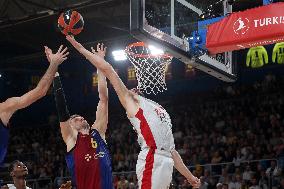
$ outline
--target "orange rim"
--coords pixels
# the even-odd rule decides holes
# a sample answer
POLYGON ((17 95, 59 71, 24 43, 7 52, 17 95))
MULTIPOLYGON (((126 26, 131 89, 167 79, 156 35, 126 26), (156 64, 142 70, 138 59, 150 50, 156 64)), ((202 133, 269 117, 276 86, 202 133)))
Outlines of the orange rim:
POLYGON ((145 49, 149 47, 146 46, 148 45, 143 42, 136 42, 131 44, 126 47, 125 52, 130 56, 136 58, 159 58, 170 59, 173 57, 170 55, 165 53, 163 54, 154 55, 150 54, 137 54, 130 50, 135 47, 144 47, 145 49))

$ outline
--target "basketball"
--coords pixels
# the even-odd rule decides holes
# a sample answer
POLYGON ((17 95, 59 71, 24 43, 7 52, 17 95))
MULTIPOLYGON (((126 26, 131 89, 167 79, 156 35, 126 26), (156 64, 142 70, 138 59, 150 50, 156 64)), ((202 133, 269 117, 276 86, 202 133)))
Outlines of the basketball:
POLYGON ((76 11, 69 10, 61 14, 60 17, 58 19, 58 26, 61 32, 65 35, 77 35, 83 30, 84 22, 83 18, 80 13, 79 13, 76 11))

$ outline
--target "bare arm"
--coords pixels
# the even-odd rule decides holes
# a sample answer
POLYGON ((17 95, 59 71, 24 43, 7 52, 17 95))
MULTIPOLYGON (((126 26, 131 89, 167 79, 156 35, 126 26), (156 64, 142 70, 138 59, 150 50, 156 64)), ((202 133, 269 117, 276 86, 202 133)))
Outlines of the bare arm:
POLYGON ((105 76, 98 70, 98 85, 99 97, 100 99, 97 107, 96 116, 96 120, 92 127, 93 128, 97 129, 102 136, 104 137, 107 129, 108 119, 108 95, 107 84, 105 76))
POLYGON ((196 177, 193 175, 192 174, 190 171, 185 165, 179 154, 176 150, 171 151, 172 157, 174 161, 174 165, 177 170, 183 175, 194 188, 199 188, 200 184, 200 180, 196 177))
POLYGON ((139 108, 138 104, 135 101, 132 94, 129 91, 116 73, 111 65, 102 58, 96 54, 94 54, 86 49, 72 37, 67 35, 66 39, 84 56, 98 69, 110 80, 110 82, 113 86, 118 96, 121 103, 126 110, 129 116, 132 117, 136 114, 139 108))
MULTIPOLYGON (((68 51, 66 54, 67 48, 63 49, 62 51, 63 46, 61 45, 57 53, 53 56, 49 58, 50 64, 46 72, 39 82, 37 86, 32 90, 25 94, 19 97, 13 97, 8 99, 4 102, 0 104, 0 113, 1 111, 0 117, 4 124, 6 125, 9 121, 10 117, 12 116, 14 112, 20 109, 22 109, 30 105, 44 96, 45 96, 53 80, 54 75, 56 72, 59 65, 65 60, 66 60, 66 56, 68 55, 68 51)), ((47 47, 45 47, 45 53, 49 53, 50 49, 47 47)))
MULTIPOLYGON (((99 102, 97 107, 96 116, 96 120, 92 127, 98 130, 101 136, 105 138, 105 134, 107 129, 108 119, 108 93, 107 82, 105 77, 100 70, 97 70, 98 76, 98 86, 99 98, 99 102)), ((99 56, 103 58, 105 57, 106 49, 103 45, 98 44, 97 46, 97 50, 96 50, 92 48, 92 53, 96 54, 99 56)))

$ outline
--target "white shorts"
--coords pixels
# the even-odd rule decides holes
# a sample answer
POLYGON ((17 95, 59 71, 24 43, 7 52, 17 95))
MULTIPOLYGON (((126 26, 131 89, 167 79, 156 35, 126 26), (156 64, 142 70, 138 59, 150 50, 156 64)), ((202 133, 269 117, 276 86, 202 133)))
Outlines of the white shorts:
POLYGON ((139 154, 136 166, 136 172, 138 181, 139 189, 168 189, 172 180, 173 167, 174 163, 170 153, 165 151, 149 149, 143 149, 139 154))

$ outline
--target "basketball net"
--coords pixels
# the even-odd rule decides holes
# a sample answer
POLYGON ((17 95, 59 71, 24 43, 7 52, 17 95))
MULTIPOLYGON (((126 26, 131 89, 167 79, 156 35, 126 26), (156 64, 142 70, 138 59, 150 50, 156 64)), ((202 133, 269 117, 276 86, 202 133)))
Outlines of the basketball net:
POLYGON ((173 56, 171 56, 153 48, 156 48, 147 45, 143 42, 137 42, 130 45, 126 47, 125 51, 128 58, 130 62, 131 62, 135 69, 136 76, 138 83, 137 89, 144 93, 149 94, 153 93, 155 95, 166 90, 167 90, 165 79, 166 71, 168 66, 171 62, 173 56))

